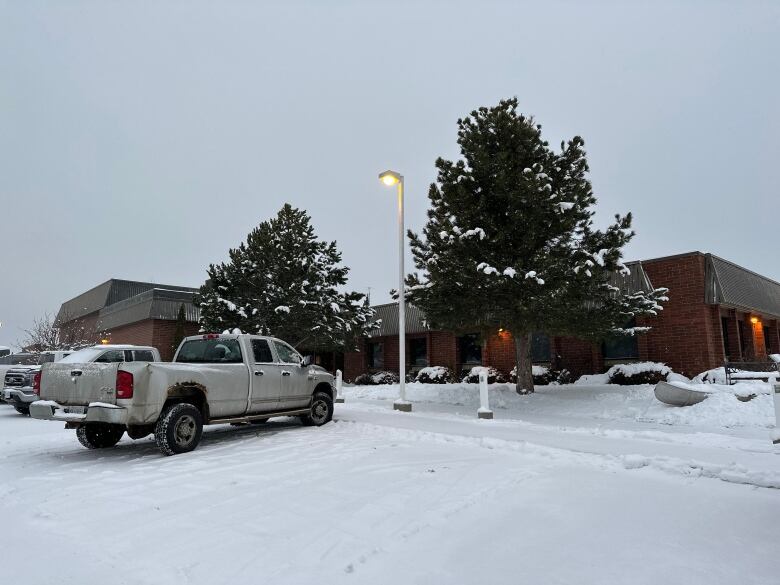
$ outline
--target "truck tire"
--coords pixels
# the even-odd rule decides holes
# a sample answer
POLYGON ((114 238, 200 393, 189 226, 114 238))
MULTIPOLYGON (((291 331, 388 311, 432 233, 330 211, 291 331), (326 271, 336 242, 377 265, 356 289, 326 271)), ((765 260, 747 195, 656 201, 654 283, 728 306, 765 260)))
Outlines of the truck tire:
POLYGON ((158 447, 163 454, 168 456, 193 451, 198 445, 202 436, 203 424, 201 412, 194 405, 187 403, 178 403, 166 407, 158 420, 155 430, 155 438, 158 447))
POLYGON ((105 423, 88 423, 78 427, 76 432, 79 442, 85 447, 89 449, 96 449, 109 448, 115 446, 123 436, 125 431, 124 427, 105 423))
POLYGON ((30 412, 29 410, 29 406, 14 406, 15 410, 20 414, 27 416, 29 416, 30 412))
POLYGON ((304 416, 300 417, 303 424, 307 426, 321 426, 332 420, 334 409, 333 402, 329 394, 322 392, 316 392, 312 398, 309 414, 304 416))

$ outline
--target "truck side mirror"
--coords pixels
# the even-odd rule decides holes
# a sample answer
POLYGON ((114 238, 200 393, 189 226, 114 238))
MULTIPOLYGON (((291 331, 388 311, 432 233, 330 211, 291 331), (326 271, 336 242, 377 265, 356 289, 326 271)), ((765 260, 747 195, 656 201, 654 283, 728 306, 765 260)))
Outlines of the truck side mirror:
POLYGON ((312 359, 311 355, 307 355, 302 358, 301 362, 301 366, 303 367, 307 367, 312 364, 312 359))

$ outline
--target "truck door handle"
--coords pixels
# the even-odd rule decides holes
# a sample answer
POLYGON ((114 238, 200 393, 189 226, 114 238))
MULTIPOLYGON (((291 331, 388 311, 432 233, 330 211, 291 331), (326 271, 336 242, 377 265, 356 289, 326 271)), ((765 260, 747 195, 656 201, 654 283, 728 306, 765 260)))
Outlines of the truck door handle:
POLYGON ((84 373, 80 370, 72 370, 71 372, 71 376, 80 376, 84 373))
POLYGON ((262 370, 258 370, 254 371, 254 373, 255 376, 260 376, 264 375, 264 371, 262 370))
POLYGON ((281 375, 284 376, 290 376, 291 374, 291 372, 287 371, 282 371, 281 375))

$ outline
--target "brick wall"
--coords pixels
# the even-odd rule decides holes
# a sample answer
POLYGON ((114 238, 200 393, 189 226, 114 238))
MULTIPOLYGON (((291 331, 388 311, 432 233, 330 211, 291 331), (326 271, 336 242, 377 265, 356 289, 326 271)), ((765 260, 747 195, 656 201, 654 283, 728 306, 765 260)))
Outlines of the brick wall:
MULTIPOLYGON (((176 329, 176 320, 153 320, 154 326, 153 335, 151 344, 159 350, 163 361, 171 361, 175 352, 174 342, 176 329)), ((184 336, 196 335, 199 330, 199 324, 188 322, 184 326, 184 336)))
POLYGON ((363 373, 367 370, 366 343, 366 339, 360 339, 357 345, 357 351, 344 352, 344 379, 351 382, 359 375, 363 373))
POLYGON ((439 366, 445 366, 455 371, 457 364, 457 337, 452 333, 439 331, 429 332, 429 361, 430 365, 439 366))
POLYGON ((687 255, 643 262, 644 269, 655 287, 665 287, 669 289, 669 300, 657 317, 640 321, 654 328, 646 336, 647 356, 649 360, 664 362, 678 372, 691 376, 722 364, 723 358, 722 339, 720 331, 720 314, 718 308, 706 305, 704 301, 705 287, 705 257, 700 252, 687 255))
POLYGON ((482 358, 483 364, 491 366, 508 375, 515 366, 515 360, 514 337, 507 331, 503 331, 488 338, 487 342, 483 348, 483 353, 482 358))
POLYGON ((604 372, 604 361, 599 346, 591 342, 571 337, 555 337, 552 343, 552 350, 555 357, 553 363, 556 368, 569 370, 575 379, 585 374, 604 372))
MULTIPOLYGON (((107 331, 107 337, 112 344, 126 344, 151 346, 157 348, 163 361, 171 361, 175 352, 173 345, 176 327, 176 320, 152 320, 148 319, 107 331)), ((197 323, 185 323, 185 336, 197 334, 199 327, 197 323)))

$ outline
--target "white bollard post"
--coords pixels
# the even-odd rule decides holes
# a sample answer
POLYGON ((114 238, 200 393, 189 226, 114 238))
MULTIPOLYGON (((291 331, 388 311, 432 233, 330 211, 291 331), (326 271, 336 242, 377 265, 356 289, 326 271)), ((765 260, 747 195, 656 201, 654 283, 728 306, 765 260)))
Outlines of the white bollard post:
POLYGON ((493 412, 489 409, 488 386, 488 377, 486 372, 482 371, 479 375, 480 393, 480 406, 478 410, 478 418, 483 419, 493 419, 493 412))
POLYGON ((336 370, 336 398, 335 403, 344 403, 345 401, 343 394, 343 385, 342 374, 341 370, 336 370))
POLYGON ((773 386, 773 395, 774 407, 776 419, 776 424, 774 432, 772 438, 774 444, 780 444, 780 381, 776 377, 773 386))

